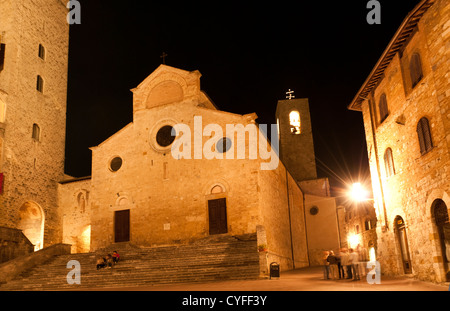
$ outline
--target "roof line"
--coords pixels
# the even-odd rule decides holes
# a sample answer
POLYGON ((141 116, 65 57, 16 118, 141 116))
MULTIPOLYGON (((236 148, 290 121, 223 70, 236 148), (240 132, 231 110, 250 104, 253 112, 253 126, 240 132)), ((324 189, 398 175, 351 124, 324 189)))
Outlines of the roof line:
POLYGON ((352 101, 347 108, 350 110, 361 111, 361 105, 368 95, 378 83, 383 76, 385 70, 390 64, 392 60, 397 53, 405 44, 415 29, 418 23, 426 11, 434 4, 435 0, 422 0, 407 16, 404 20, 373 69, 352 101))

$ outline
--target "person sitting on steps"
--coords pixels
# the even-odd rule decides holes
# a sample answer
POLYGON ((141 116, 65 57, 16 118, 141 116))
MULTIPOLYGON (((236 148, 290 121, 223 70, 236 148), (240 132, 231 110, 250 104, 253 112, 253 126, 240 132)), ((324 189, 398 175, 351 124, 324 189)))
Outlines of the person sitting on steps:
POLYGON ((107 268, 112 268, 114 264, 113 259, 111 254, 108 254, 106 258, 106 262, 107 268))
POLYGON ((116 252, 118 251, 113 251, 112 257, 114 264, 117 264, 120 258, 120 255, 116 252))
POLYGON ((102 269, 100 268, 105 268, 106 266, 106 259, 102 257, 98 257, 97 260, 97 270, 102 269))

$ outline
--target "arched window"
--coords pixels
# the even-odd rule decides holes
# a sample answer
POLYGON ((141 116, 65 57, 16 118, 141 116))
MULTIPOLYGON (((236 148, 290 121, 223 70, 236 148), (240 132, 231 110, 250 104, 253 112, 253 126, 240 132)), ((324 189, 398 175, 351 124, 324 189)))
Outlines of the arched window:
POLYGON ((298 111, 291 111, 289 115, 290 125, 292 135, 293 134, 300 134, 301 132, 301 126, 300 115, 298 111))
POLYGON ((217 185, 215 185, 211 190, 211 194, 214 194, 223 193, 224 191, 222 187, 223 186, 217 185))
POLYGON ((40 128, 37 124, 33 124, 32 133, 32 138, 37 141, 40 141, 40 128))
POLYGON ((394 221, 395 229, 396 234, 397 232, 397 236, 399 244, 401 257, 403 265, 404 273, 408 274, 412 273, 411 261, 410 257, 408 241, 406 231, 406 227, 403 219, 401 216, 397 216, 394 221))
POLYGON ((384 155, 384 160, 386 173, 386 177, 391 177, 389 176, 395 175, 395 171, 393 157, 391 148, 387 148, 384 155))
POLYGON ((38 56, 42 59, 45 60, 45 49, 42 44, 39 44, 38 56))
POLYGON ((79 207, 81 213, 84 213, 85 211, 86 201, 85 197, 83 193, 79 193, 77 199, 78 203, 78 207, 79 207))
MULTIPOLYGON (((447 271, 450 264, 450 259, 449 255, 450 253, 447 248, 449 247, 447 241, 450 234, 450 224, 448 211, 447 206, 443 200, 438 199, 433 202, 432 209, 432 214, 437 228, 443 261, 444 266, 444 270, 447 271)), ((450 273, 446 273, 446 282, 450 281, 450 273)))
POLYGON ((370 220, 368 219, 366 220, 365 221, 364 226, 365 224, 365 229, 366 231, 371 229, 370 222, 370 220))
POLYGON ((380 123, 381 123, 386 119, 389 114, 387 102, 386 96, 384 93, 380 96, 379 105, 380 123))
POLYGON ((414 53, 411 58, 410 63, 410 72, 412 87, 414 88, 422 78, 423 77, 423 73, 422 68, 420 56, 418 53, 414 53))
POLYGON ((419 142, 421 154, 423 155, 430 151, 433 147, 430 128, 428 118, 424 117, 419 120, 417 127, 417 131, 419 142))
POLYGON ((39 75, 37 77, 37 81, 36 88, 38 91, 42 93, 43 92, 44 82, 43 78, 39 75))

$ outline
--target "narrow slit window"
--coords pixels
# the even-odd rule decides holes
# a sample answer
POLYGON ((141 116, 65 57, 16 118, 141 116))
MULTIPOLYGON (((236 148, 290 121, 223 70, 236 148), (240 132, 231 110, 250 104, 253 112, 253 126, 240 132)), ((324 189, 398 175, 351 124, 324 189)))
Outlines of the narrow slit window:
POLYGON ((37 91, 41 92, 42 93, 43 93, 44 81, 40 75, 38 75, 37 78, 37 83, 36 87, 37 91))
POLYGON ((36 141, 40 141, 40 128, 37 124, 33 124, 32 133, 32 138, 36 141))
POLYGON ((386 174, 386 177, 391 177, 389 176, 395 175, 395 171, 393 158, 392 149, 390 148, 388 148, 385 153, 384 158, 386 174))
POLYGON ((1 72, 4 68, 5 56, 6 45, 4 44, 0 44, 0 70, 1 72))
POLYGON ((39 44, 38 54, 39 58, 43 59, 44 61, 45 59, 45 48, 41 45, 43 44, 39 44))

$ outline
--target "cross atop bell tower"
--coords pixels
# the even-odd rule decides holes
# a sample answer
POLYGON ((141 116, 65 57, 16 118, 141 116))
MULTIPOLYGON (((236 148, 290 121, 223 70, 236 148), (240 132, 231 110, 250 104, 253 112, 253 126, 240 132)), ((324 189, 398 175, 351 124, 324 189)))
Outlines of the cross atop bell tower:
POLYGON ((291 99, 295 98, 294 91, 293 92, 290 88, 286 93, 286 98, 290 100, 291 99))

